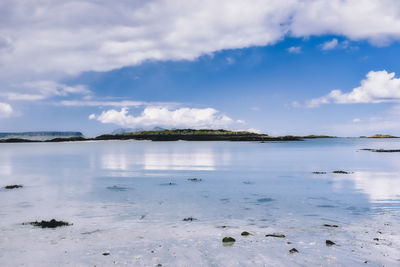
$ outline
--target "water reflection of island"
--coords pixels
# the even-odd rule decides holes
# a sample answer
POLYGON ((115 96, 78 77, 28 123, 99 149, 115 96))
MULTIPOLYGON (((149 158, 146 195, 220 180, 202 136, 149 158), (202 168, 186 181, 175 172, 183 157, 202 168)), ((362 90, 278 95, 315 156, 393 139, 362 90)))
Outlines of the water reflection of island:
POLYGON ((135 155, 127 153, 110 153, 101 156, 101 165, 102 169, 127 172, 125 171, 156 170, 180 170, 203 171, 211 171, 216 169, 216 164, 225 165, 231 160, 231 155, 225 151, 216 151, 209 147, 193 147, 188 150, 179 147, 160 152, 159 147, 156 149, 149 148, 144 150, 143 154, 140 158, 135 155))

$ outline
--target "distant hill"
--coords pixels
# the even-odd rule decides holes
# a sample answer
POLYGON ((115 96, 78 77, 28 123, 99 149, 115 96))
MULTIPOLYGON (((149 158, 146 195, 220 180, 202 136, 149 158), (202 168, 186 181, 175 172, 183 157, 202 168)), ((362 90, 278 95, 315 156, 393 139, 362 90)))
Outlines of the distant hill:
POLYGON ((57 138, 67 138, 80 137, 84 137, 82 133, 81 132, 67 131, 40 131, 36 132, 0 132, 0 139, 18 139, 33 140, 42 141, 49 140, 57 138))

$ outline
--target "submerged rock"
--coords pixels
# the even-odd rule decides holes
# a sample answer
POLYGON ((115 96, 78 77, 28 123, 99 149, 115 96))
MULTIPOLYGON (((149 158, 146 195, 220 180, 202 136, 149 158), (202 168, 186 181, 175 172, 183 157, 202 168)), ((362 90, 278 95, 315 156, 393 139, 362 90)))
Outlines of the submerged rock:
POLYGON ((248 233, 250 232, 245 231, 240 234, 243 236, 248 236, 253 234, 248 233))
POLYGON ((232 246, 234 244, 236 240, 232 237, 224 237, 222 240, 222 242, 224 246, 232 246))
POLYGON ((25 223, 23 224, 28 224, 39 227, 44 228, 54 228, 64 226, 70 226, 73 224, 63 221, 58 221, 54 219, 53 219, 49 221, 45 221, 43 220, 40 222, 37 221, 33 222, 25 223))
POLYGON ((318 171, 315 171, 311 173, 315 174, 326 174, 326 172, 318 171))
POLYGON ((289 250, 290 255, 291 254, 300 252, 295 248, 293 248, 289 250))
POLYGON ((268 234, 264 236, 267 237, 273 237, 279 238, 283 238, 287 237, 283 234, 268 234))
POLYGON ((126 191, 127 189, 128 188, 117 186, 118 185, 115 185, 107 187, 107 189, 115 191, 126 191))
POLYGON ((8 185, 3 188, 11 190, 10 189, 22 188, 24 186, 22 185, 8 185))
POLYGON ((184 218, 183 221, 193 221, 198 219, 191 217, 187 217, 189 218, 184 218))
POLYGON ((336 243, 330 240, 326 240, 326 246, 331 246, 336 244, 336 243))
POLYGON ((270 202, 274 200, 271 198, 260 198, 262 199, 258 199, 257 202, 263 203, 266 202, 270 202))

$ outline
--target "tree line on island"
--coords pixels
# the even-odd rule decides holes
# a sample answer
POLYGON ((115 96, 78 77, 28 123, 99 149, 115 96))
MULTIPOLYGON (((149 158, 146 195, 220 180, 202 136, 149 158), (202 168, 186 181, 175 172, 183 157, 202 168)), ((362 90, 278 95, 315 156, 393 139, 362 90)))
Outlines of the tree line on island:
MULTIPOLYGON (((113 134, 105 134, 92 138, 84 137, 82 133, 78 132, 38 132, 38 136, 44 136, 43 133, 47 133, 50 138, 48 139, 28 138, 36 133, 34 132, 29 132, 30 135, 23 133, 14 133, 12 134, 0 133, 0 143, 11 143, 34 142, 56 142, 79 141, 115 140, 140 140, 163 141, 176 141, 180 140, 189 141, 256 141, 260 142, 277 141, 300 141, 305 139, 326 138, 335 138, 335 136, 321 135, 293 136, 295 135, 275 136, 270 136, 267 134, 250 132, 248 131, 235 131, 220 129, 175 129, 171 130, 164 129, 158 130, 128 132, 113 134), (64 133, 69 133, 69 136, 64 133)), ((376 135, 365 138, 396 138, 395 136, 387 135, 376 135)))

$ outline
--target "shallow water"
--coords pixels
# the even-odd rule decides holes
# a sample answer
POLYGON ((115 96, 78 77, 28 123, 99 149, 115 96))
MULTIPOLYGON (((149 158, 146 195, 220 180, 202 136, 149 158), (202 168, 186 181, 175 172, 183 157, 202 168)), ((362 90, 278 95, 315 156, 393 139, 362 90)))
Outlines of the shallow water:
POLYGON ((64 143, 0 144, 0 185, 23 184, 23 188, 11 190, 0 189, 0 266, 107 266, 111 265, 144 266, 259 266, 383 266, 400 266, 400 153, 379 153, 358 150, 362 148, 400 148, 400 139, 367 139, 339 138, 335 139, 319 139, 296 142, 253 143, 249 142, 173 142, 115 141, 64 143), (53 229, 43 229, 21 223, 52 218, 68 221, 74 225, 53 229), (226 236, 233 236, 237 241, 231 246, 223 246, 222 238, 226 236), (264 237, 273 233, 284 234, 286 238, 264 237), (353 172, 349 174, 332 174, 336 169, 353 172), (325 240, 332 240, 336 245, 326 247, 325 240), (291 248, 296 248, 300 253, 289 254, 291 248), (243 231, 251 232, 251 236, 240 236, 243 231), (327 174, 312 174, 316 170, 327 174), (339 225, 328 228, 323 224, 339 225), (192 216, 193 221, 182 221, 192 216), (190 177, 202 180, 189 181, 190 177))

